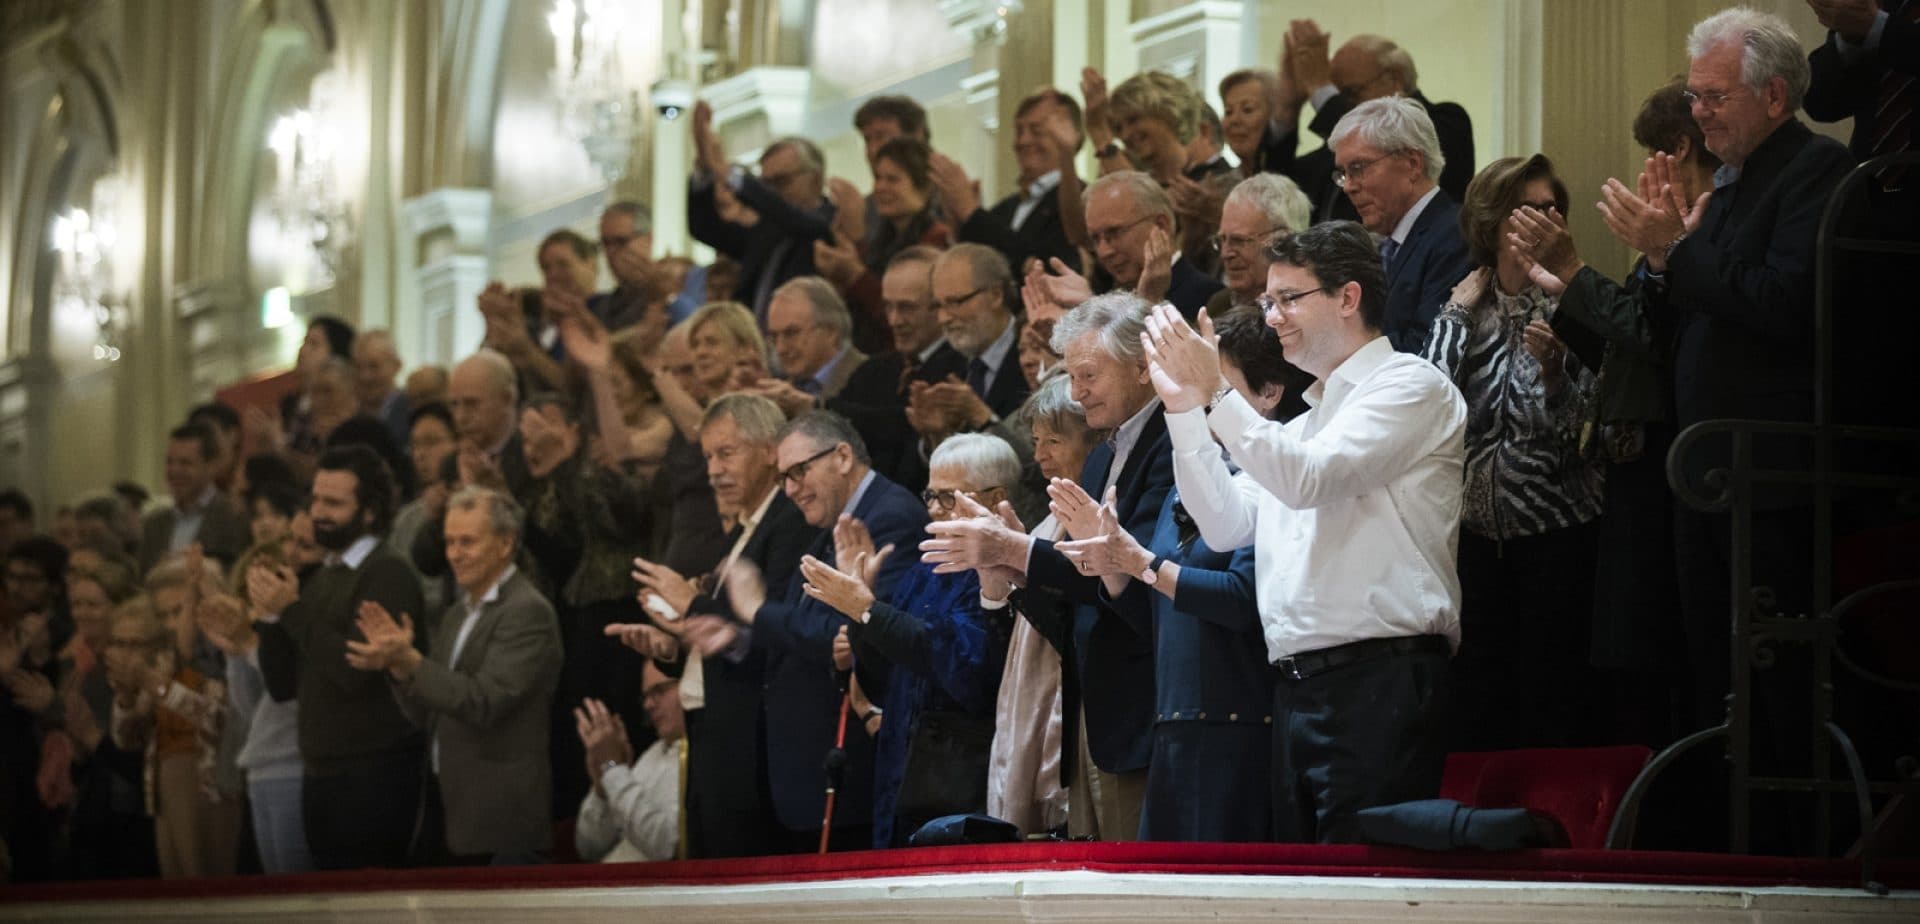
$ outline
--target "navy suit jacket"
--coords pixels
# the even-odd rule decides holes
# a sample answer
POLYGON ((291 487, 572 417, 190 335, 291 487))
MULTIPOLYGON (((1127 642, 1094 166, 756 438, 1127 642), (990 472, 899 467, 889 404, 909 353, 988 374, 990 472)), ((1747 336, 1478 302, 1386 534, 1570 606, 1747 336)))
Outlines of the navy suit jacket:
MULTIPOLYGON (((1076 676, 1084 708, 1089 752, 1096 766, 1113 774, 1141 770, 1149 764, 1155 696, 1153 632, 1149 616, 1140 610, 1116 610, 1100 601, 1101 580, 1081 574, 1049 541, 1036 539, 1028 565, 1028 590, 1056 594, 1074 606, 1068 607, 1021 606, 1038 631, 1059 649, 1067 666, 1076 676)), ((1116 481, 1116 513, 1122 526, 1143 544, 1150 542, 1164 502, 1173 485, 1173 459, 1163 411, 1157 411, 1148 421, 1116 481)), ((1113 461, 1112 447, 1103 443, 1090 453, 1080 480, 1084 490, 1100 498, 1113 461)))
POLYGON ((1442 189, 1416 219, 1405 240, 1386 270, 1388 294, 1383 331, 1397 351, 1419 353, 1424 345, 1438 311, 1445 304, 1454 288, 1472 269, 1460 228, 1458 204, 1442 189))
POLYGON ((1007 259, 1016 276, 1022 274, 1025 262, 1030 258, 1046 262, 1056 257, 1077 271, 1081 268, 1079 251, 1067 238, 1060 213, 1057 187, 1040 197, 1024 223, 1016 230, 1013 226, 1013 219, 1023 198, 1023 191, 1007 196, 991 207, 978 209, 961 224, 957 235, 960 241, 985 245, 1000 251, 1007 259))
MULTIPOLYGON (((1876 50, 1863 55, 1850 64, 1842 59, 1832 34, 1808 55, 1812 79, 1804 97, 1804 110, 1810 118, 1822 122, 1835 122, 1848 118, 1854 118, 1850 149, 1857 160, 1867 159, 1880 129, 1877 119, 1882 75, 1895 72, 1920 78, 1920 22, 1905 20, 1900 14, 1901 2, 1884 2, 1880 5, 1890 13, 1876 50)), ((1920 88, 1908 88, 1908 94, 1920 94, 1920 88)), ((1905 0, 1910 4, 1920 0, 1905 0)))
MULTIPOLYGON (((690 855, 697 857, 748 855, 767 846, 753 837, 760 832, 715 830, 715 825, 737 824, 742 814, 757 811, 771 817, 771 807, 763 805, 759 779, 764 757, 760 734, 764 659, 758 651, 751 651, 739 662, 717 656, 703 660, 704 706, 689 738, 689 791, 685 797, 690 814, 690 855)), ((798 581, 798 562, 804 550, 818 539, 819 530, 807 524, 801 512, 784 494, 778 494, 742 548, 741 559, 758 567, 765 579, 768 599, 785 599, 798 581)), ((724 614, 731 612, 720 589, 717 597, 697 597, 690 612, 724 614)))
MULTIPOLYGON (((751 635, 754 648, 766 657, 764 697, 767 769, 775 815, 789 831, 817 830, 824 812, 824 757, 833 744, 842 697, 834 675, 830 648, 839 627, 850 624, 844 615, 806 596, 796 574, 782 598, 772 598, 758 610, 751 635)), ((916 496, 878 474, 852 513, 867 526, 877 549, 892 543, 898 551, 916 548, 929 520, 924 505, 916 496)), ((843 784, 838 792, 834 819, 837 827, 870 824, 874 745, 860 722, 848 722, 845 745, 848 760, 843 784)), ((894 584, 912 565, 914 555, 899 551, 886 560, 877 586, 872 588, 876 599, 888 599, 894 584)), ((806 552, 825 562, 834 562, 832 530, 821 530, 806 552)))
POLYGON ((1174 599, 1136 580, 1110 603, 1134 622, 1149 614, 1155 635, 1156 692, 1155 722, 1204 721, 1260 725, 1271 715, 1274 671, 1267 658, 1254 584, 1255 549, 1252 545, 1224 552, 1213 550, 1196 534, 1183 544, 1175 512, 1179 497, 1176 490, 1167 494, 1147 549, 1181 565, 1174 599))
POLYGON ((1173 264, 1166 300, 1173 304, 1190 323, 1210 297, 1225 287, 1219 280, 1196 269, 1184 256, 1173 264))
POLYGON ((834 208, 829 200, 813 211, 803 211, 790 204, 749 174, 735 196, 761 216, 760 222, 750 228, 722 219, 716 210, 714 183, 727 182, 723 176, 705 184, 690 183, 687 206, 689 231, 698 240, 736 259, 742 267, 734 298, 755 310, 757 318, 765 328, 765 306, 754 303, 763 273, 773 264, 775 273, 768 291, 789 279, 815 273, 812 242, 831 239, 831 224, 834 208))

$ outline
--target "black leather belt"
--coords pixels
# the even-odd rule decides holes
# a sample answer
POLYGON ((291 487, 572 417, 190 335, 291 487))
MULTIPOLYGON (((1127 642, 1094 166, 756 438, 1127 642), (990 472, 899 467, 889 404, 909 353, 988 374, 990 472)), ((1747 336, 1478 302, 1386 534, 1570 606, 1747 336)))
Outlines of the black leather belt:
POLYGON ((1363 640, 1289 656, 1275 662, 1275 666, 1284 677, 1294 680, 1302 680, 1348 664, 1400 654, 1431 653, 1450 655, 1451 647, 1446 638, 1439 634, 1363 640))

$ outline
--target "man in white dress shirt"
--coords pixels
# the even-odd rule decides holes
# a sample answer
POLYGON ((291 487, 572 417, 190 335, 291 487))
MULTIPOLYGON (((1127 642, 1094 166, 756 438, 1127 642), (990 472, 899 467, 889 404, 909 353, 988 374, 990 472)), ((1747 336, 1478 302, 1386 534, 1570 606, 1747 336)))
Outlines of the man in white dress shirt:
POLYGON ((1355 223, 1334 221, 1276 243, 1262 307, 1290 362, 1317 378, 1305 397, 1312 410, 1285 424, 1269 421, 1223 382, 1209 323, 1198 333, 1168 305, 1156 307, 1144 338, 1154 383, 1166 406, 1179 492, 1210 547, 1256 546, 1256 589, 1270 659, 1276 666, 1274 721, 1275 834, 1283 841, 1353 842, 1359 838, 1354 814, 1362 808, 1436 796, 1445 757, 1439 743, 1451 650, 1459 641, 1459 590, 1455 561, 1462 488, 1464 401, 1439 370, 1413 356, 1396 353, 1381 331, 1386 291, 1378 252, 1366 231, 1355 223), (1242 471, 1231 476, 1213 436, 1242 471))

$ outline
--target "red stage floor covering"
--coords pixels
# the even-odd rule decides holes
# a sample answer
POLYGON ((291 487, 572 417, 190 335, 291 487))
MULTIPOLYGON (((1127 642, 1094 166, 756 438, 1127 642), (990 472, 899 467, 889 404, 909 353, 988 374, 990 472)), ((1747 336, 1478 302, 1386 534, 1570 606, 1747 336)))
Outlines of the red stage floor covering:
POLYGON ((285 921, 368 922, 677 921, 1121 921, 1200 917, 1210 920, 1419 921, 1920 921, 1920 860, 1879 863, 1875 879, 1892 890, 1878 896, 1861 887, 1858 862, 1630 851, 1566 850, 1444 854, 1359 846, 1095 843, 1039 843, 723 861, 337 873, 167 882, 147 881, 17 886, 0 896, 0 921, 285 921))

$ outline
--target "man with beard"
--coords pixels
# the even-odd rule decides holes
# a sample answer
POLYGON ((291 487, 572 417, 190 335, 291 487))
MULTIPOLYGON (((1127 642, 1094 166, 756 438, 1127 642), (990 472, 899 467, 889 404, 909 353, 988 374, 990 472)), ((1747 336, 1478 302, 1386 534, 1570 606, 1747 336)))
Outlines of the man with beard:
MULTIPOLYGON (((424 613, 419 583, 404 560, 381 542, 394 508, 392 476, 373 450, 356 445, 331 448, 318 461, 310 507, 315 540, 327 553, 322 567, 301 587, 290 568, 256 565, 248 574, 250 595, 258 609, 259 663, 268 692, 276 701, 300 700, 298 739, 306 770, 302 793, 307 837, 316 869, 401 866, 406 862, 420 802, 425 749, 423 735, 402 713, 385 677, 356 670, 347 662, 348 640, 366 641, 355 627, 362 606, 375 604, 397 617, 424 613)), ((417 631, 414 647, 426 651, 426 632, 417 631)))

